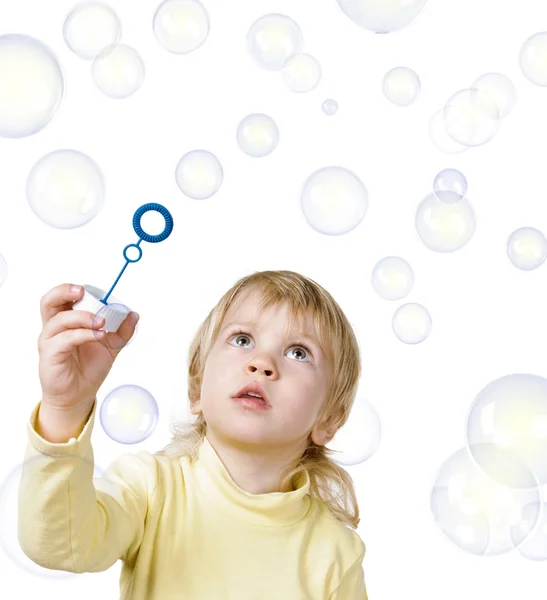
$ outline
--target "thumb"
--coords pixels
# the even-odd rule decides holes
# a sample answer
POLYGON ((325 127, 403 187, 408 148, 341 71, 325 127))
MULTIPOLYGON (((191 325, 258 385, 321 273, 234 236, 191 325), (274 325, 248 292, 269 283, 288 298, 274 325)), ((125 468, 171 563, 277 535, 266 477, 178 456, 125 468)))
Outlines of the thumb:
POLYGON ((105 342, 109 348, 118 352, 129 342, 134 334, 139 317, 139 315, 133 311, 128 313, 116 332, 108 332, 105 337, 105 342))

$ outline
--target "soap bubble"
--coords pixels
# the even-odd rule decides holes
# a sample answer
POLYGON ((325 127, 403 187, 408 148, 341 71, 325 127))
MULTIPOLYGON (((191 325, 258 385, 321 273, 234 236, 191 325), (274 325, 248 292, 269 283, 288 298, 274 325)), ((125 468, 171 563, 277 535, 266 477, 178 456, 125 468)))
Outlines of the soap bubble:
POLYGON ((63 27, 63 36, 68 47, 78 56, 83 59, 93 59, 107 47, 118 44, 121 37, 121 22, 116 12, 109 6, 101 2, 89 1, 91 2, 81 2, 73 8, 66 18, 63 27))
POLYGON ((242 119, 237 130, 237 140, 239 145, 244 152, 250 156, 255 157, 263 157, 271 153, 277 146, 279 139, 279 132, 276 124, 272 118, 264 114, 251 114, 242 119))
POLYGON ((408 106, 416 99, 420 92, 421 88, 420 80, 417 74, 412 70, 406 67, 396 67, 387 72, 383 80, 383 92, 387 99, 397 106, 404 107, 408 106))
POLYGON ((368 192, 364 184, 354 173, 343 167, 333 166, 319 169, 307 178, 302 187, 300 198, 300 205, 302 212, 308 223, 315 231, 329 235, 339 235, 347 233, 356 228, 363 219, 368 209, 368 192))
POLYGON ((301 53, 290 57, 284 66, 282 72, 283 79, 286 85, 291 91, 299 93, 304 92, 308 92, 317 86, 321 78, 321 68, 319 63, 312 55, 301 53))
POLYGON ((536 228, 530 227, 524 227, 516 230, 510 235, 507 244, 507 251, 509 258, 514 266, 522 270, 529 271, 535 269, 543 264, 547 256, 547 240, 544 234, 536 228))
POLYGON ((218 191, 223 179, 223 170, 219 161, 215 155, 205 150, 197 150, 189 151, 180 159, 175 170, 175 178, 178 186, 182 193, 191 198, 196 199, 205 199, 210 197, 218 191))
POLYGON ((471 454, 480 468, 488 475, 500 484, 520 489, 529 489, 538 483, 542 485, 547 483, 547 379, 533 374, 513 374, 496 379, 485 387, 474 399, 467 415, 465 427, 467 445, 472 446, 478 444, 492 447, 488 453, 475 455, 471 448, 471 454), (513 455, 527 467, 525 471, 514 467, 513 455), (511 451, 509 459, 505 456, 511 451))
POLYGON ((471 87, 485 93, 490 95, 498 107, 500 118, 503 118, 512 112, 516 103, 516 89, 513 83, 505 76, 499 73, 486 73, 475 80, 471 87))
POLYGON ((333 115, 337 112, 338 108, 338 103, 333 99, 327 99, 323 102, 322 107, 323 113, 329 116, 333 115))
POLYGON ((499 129, 500 124, 499 111, 498 107, 491 95, 478 89, 465 89, 458 92, 449 99, 443 109, 446 133, 456 141, 466 146, 476 147, 492 139, 499 129))
POLYGON ((333 439, 325 446, 329 449, 341 454, 334 454, 331 459, 336 463, 343 466, 351 466, 363 463, 371 457, 377 450, 381 436, 381 424, 377 413, 370 403, 358 397, 354 403, 348 420, 344 426, 337 431, 333 439))
POLYGON ((194 51, 204 43, 209 33, 209 16, 207 11, 201 3, 196 0, 165 0, 157 7, 153 20, 153 31, 158 42, 167 50, 176 54, 185 54, 194 51))
POLYGON ((108 96, 117 99, 127 98, 138 90, 144 81, 145 69, 143 62, 139 54, 135 49, 123 44, 113 47, 109 47, 96 57, 92 66, 92 76, 95 83, 100 90, 108 96))
POLYGON ((109 393, 102 403, 100 410, 100 422, 106 434, 115 441, 124 444, 133 444, 142 442, 150 436, 155 428, 158 418, 158 406, 153 396, 145 389, 136 385, 124 385, 116 388, 109 393))
POLYGON ((20 138, 32 135, 43 129, 51 120, 60 106, 64 93, 64 77, 57 58, 50 48, 40 41, 30 36, 17 34, 0 35, 0 69, 2 85, 0 87, 0 136, 8 138, 20 138))
POLYGON ((302 31, 296 22, 288 16, 280 14, 268 14, 257 19, 251 26, 247 35, 247 48, 254 62, 263 69, 272 70, 282 70, 290 57, 301 52, 304 43, 302 31))
POLYGON ((69 229, 79 227, 91 221, 103 208, 105 197, 105 187, 103 175, 99 167, 89 156, 76 150, 62 149, 50 153, 41 158, 32 168, 27 179, 26 190, 27 199, 33 212, 46 224, 61 229, 69 229))
POLYGON ((5 281, 7 277, 7 264, 2 254, 0 254, 0 286, 2 286, 5 281))
POLYGON ((465 246, 473 236, 476 226, 476 215, 468 199, 464 198, 455 203, 449 204, 440 201, 432 192, 422 200, 418 207, 415 218, 415 226, 418 234, 422 241, 429 249, 439 252, 452 252, 465 246))
POLYGON ((430 314, 422 305, 415 303, 406 303, 397 309, 392 319, 392 329, 398 339, 404 343, 409 344, 417 344, 423 342, 430 334, 432 327, 432 322, 430 314))
POLYGON ((524 537, 517 528, 513 534, 512 540, 520 555, 530 560, 547 560, 547 503, 534 502, 524 507, 523 511, 525 531, 529 531, 532 526, 534 528, 519 545, 519 541, 524 537), (535 518, 539 511, 540 517, 535 522, 535 518))
POLYGON ((371 282, 374 288, 381 298, 388 300, 400 300, 409 294, 414 285, 414 273, 409 263, 400 257, 393 256, 389 256, 380 260, 375 266, 372 272, 371 282))
POLYGON ((457 142, 449 136, 446 130, 445 122, 443 114, 443 109, 439 109, 431 118, 429 126, 429 134, 430 138, 436 147, 441 151, 448 154, 459 154, 468 150, 468 147, 457 142))
POLYGON ((458 201, 462 199, 466 196, 468 185, 465 176, 459 171, 455 169, 444 169, 436 175, 433 186, 435 195, 440 201, 450 204, 458 201))
MULTIPOLYGON (((489 477, 473 462, 466 449, 462 448, 454 453, 444 462, 435 475, 430 498, 430 506, 436 525, 447 539, 462 550, 477 555, 498 555, 509 552, 522 542, 532 529, 539 516, 539 507, 530 515, 529 505, 538 506, 541 496, 539 488, 528 490, 517 490, 501 485, 489 477)), ((473 446, 472 450, 476 456, 489 454, 488 444, 478 444, 473 446)))
MULTIPOLYGON (((75 573, 48 568, 32 561, 23 551, 20 544, 18 532, 19 526, 19 491, 22 477, 24 472, 25 479, 33 476, 34 471, 38 472, 42 478, 47 470, 52 470, 47 466, 52 460, 65 461, 69 458, 88 463, 83 466, 96 478, 104 476, 104 472, 94 461, 90 461, 83 457, 68 454, 62 458, 55 458, 39 455, 30 457, 11 471, 1 484, 0 491, 0 545, 14 565, 32 575, 52 580, 66 579, 79 575, 75 573)), ((37 538, 36 543, 38 546, 41 540, 37 538)), ((28 518, 28 515, 24 515, 21 520, 28 518)))
POLYGON ((519 57, 519 65, 523 74, 532 83, 538 86, 547 87, 547 32, 538 32, 527 39, 522 46, 519 57))
POLYGON ((407 26, 419 15, 426 3, 426 0, 337 0, 340 7, 349 18, 358 25, 367 30, 377 33, 387 33, 401 29, 407 26))

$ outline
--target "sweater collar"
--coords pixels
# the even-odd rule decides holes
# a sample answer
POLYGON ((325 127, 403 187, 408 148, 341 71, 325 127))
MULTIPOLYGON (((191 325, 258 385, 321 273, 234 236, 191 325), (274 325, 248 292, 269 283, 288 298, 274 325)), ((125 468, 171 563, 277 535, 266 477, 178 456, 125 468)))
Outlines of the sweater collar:
POLYGON ((199 451, 199 458, 191 465, 199 491, 204 499, 215 506, 218 510, 234 518, 250 523, 263 526, 285 526, 294 524, 305 516, 311 504, 309 492, 310 486, 310 480, 308 471, 302 472, 294 483, 295 489, 288 492, 276 492, 260 494, 252 494, 242 489, 235 483, 216 451, 205 436, 199 451))

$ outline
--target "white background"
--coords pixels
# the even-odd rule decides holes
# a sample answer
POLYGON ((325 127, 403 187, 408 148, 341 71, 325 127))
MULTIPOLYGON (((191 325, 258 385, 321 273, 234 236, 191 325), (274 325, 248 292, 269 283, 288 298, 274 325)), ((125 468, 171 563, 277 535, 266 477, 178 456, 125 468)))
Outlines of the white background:
MULTIPOLYGON (((377 452, 365 463, 347 468, 355 481, 362 517, 358 532, 366 543, 365 574, 370 600, 474 600, 544 600, 547 593, 545 563, 526 560, 515 552, 491 558, 464 553, 445 539, 435 525, 428 503, 432 481, 439 466, 464 444, 464 420, 474 398, 490 381, 515 372, 545 375, 547 264, 528 273, 510 264, 506 251, 507 237, 518 227, 533 226, 547 234, 547 193, 545 189, 546 89, 531 84, 518 69, 520 45, 532 34, 547 29, 547 6, 536 0, 432 0, 409 28, 379 37, 352 23, 334 0, 203 0, 212 21, 209 37, 199 49, 187 55, 170 54, 155 40, 151 23, 158 1, 111 0, 123 23, 122 42, 137 48, 146 65, 144 86, 131 98, 115 101, 96 89, 90 75, 91 63, 78 58, 65 44, 61 28, 73 1, 3 0, 0 4, 0 33, 27 33, 47 43, 58 56, 66 77, 66 93, 56 118, 40 133, 23 139, 0 138, 0 252, 8 263, 8 278, 0 289, 0 481, 23 461, 28 416, 40 399, 37 341, 41 328, 39 301, 48 290, 64 281, 110 288, 125 262, 122 248, 138 241, 131 224, 134 210, 148 201, 165 205, 174 217, 173 234, 161 244, 142 243, 143 259, 127 267, 113 294, 142 315, 135 337, 122 352, 98 394, 99 402, 118 385, 135 384, 149 389, 159 403, 161 416, 156 432, 144 442, 128 448, 108 439, 97 418, 93 439, 96 463, 104 469, 121 452, 156 451, 168 444, 170 418, 187 416, 187 351, 194 332, 223 293, 241 276, 264 269, 291 269, 313 278, 333 294, 354 326, 362 351, 363 373, 359 393, 377 409, 383 432, 377 452), (91 223, 65 231, 45 225, 32 213, 25 195, 26 178, 36 160, 61 147, 77 149, 90 155, 104 171, 107 189, 105 208, 91 223), (427 134, 430 116, 452 95, 486 72, 499 71, 514 81, 518 102, 493 141, 458 155, 442 154, 427 134), (298 95, 285 89, 280 74, 259 69, 246 52, 246 33, 255 19, 272 11, 289 15, 302 27, 306 50, 321 62, 324 78, 312 92, 298 95), (434 174, 448 166, 460 169, 469 181, 468 197, 478 215, 475 235, 463 249, 446 255, 428 250, 415 232, 414 217, 419 202, 432 191, 434 174), (360 177, 369 191, 369 210, 359 226, 344 236, 326 236, 310 228, 299 209, 299 191, 304 180, 317 168, 341 164, 360 177), (217 194, 203 202, 186 198, 175 184, 174 171, 180 156, 198 147, 212 151, 222 163, 225 179, 217 194), (382 301, 369 283, 376 262, 389 254, 404 257, 415 271, 414 290, 401 302, 382 301), (271 115, 281 131, 278 148, 265 158, 249 158, 237 145, 235 133, 241 118, 256 111, 271 115), (404 302, 421 302, 432 315, 433 331, 423 343, 409 346, 397 340, 391 329, 392 314, 404 302), (421 76, 422 92, 415 104, 402 109, 389 103, 380 90, 383 75, 394 66, 409 66, 421 76), (330 96, 340 103, 337 115, 324 116, 320 104, 330 96)), ((0 596, 8 598, 77 599, 118 598, 119 563, 105 573, 77 575, 63 581, 34 576, 18 568, 0 551, 0 596)))

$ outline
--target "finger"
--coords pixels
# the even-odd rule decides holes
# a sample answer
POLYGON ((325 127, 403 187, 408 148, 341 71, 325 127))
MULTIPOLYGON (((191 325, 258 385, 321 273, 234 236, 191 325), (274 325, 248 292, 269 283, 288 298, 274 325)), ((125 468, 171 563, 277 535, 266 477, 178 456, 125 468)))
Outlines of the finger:
POLYGON ((105 321, 102 316, 98 316, 89 311, 77 310, 72 309, 60 312, 47 321, 39 337, 43 340, 48 340, 68 329, 98 329, 103 326, 105 321))
POLYGON ((80 291, 76 293, 71 289, 73 284, 65 283, 50 289, 40 300, 40 310, 42 322, 42 327, 57 314, 63 311, 71 309, 73 302, 80 300, 83 296, 83 286, 80 286, 80 291))
POLYGON ((98 332, 94 330, 86 329, 72 329, 66 330, 52 338, 49 343, 45 354, 51 357, 56 356, 62 359, 65 355, 70 354, 79 346, 89 342, 95 341, 99 343, 105 338, 104 332, 98 332))

